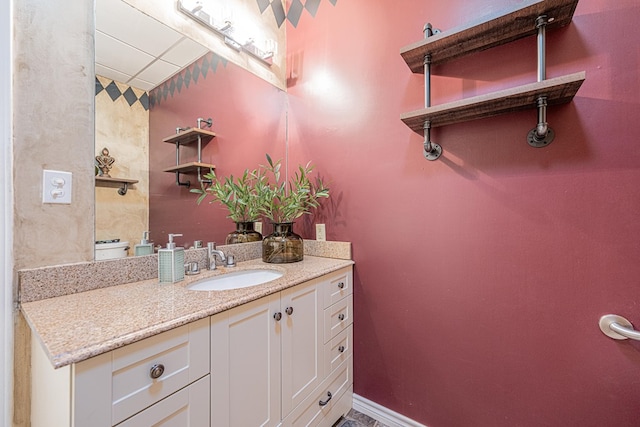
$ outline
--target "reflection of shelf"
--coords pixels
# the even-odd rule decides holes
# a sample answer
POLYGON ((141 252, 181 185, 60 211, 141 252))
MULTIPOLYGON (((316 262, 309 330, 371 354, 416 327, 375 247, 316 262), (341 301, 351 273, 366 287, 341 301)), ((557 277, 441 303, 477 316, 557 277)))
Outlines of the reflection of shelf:
MULTIPOLYGON (((202 142, 206 143, 215 137, 215 133, 199 128, 191 128, 181 131, 175 135, 164 138, 163 142, 174 144, 176 148, 176 165, 162 170, 166 172, 176 173, 176 185, 190 187, 190 181, 181 182, 180 178, 180 174, 191 173, 197 173, 198 182, 207 182, 202 179, 203 169, 212 169, 216 167, 210 164, 202 163, 202 142), (185 163, 181 163, 180 158, 180 147, 192 143, 197 143, 197 161, 185 163)), ((202 120, 211 127, 211 119, 207 120, 198 119, 198 126, 202 120)))
POLYGON ((163 142, 184 145, 195 142, 197 142, 199 136, 202 137, 202 142, 207 142, 217 135, 213 132, 202 129, 195 128, 191 128, 187 130, 180 133, 163 139, 163 142))
POLYGON ((138 183, 138 180, 127 179, 123 178, 117 178, 101 176, 95 176, 96 185, 99 185, 103 183, 111 183, 122 184, 122 187, 118 189, 118 194, 122 195, 124 196, 127 192, 129 184, 133 184, 138 183))
POLYGON ((176 172, 183 173, 198 172, 198 169, 201 168, 207 169, 207 172, 210 169, 215 169, 215 165, 205 163, 197 162, 192 162, 178 165, 163 169, 163 172, 176 172))
POLYGON ((538 16, 547 15, 550 21, 545 28, 550 29, 565 26, 571 22, 578 0, 526 0, 523 5, 483 18, 477 21, 448 30, 442 32, 404 47, 400 53, 411 70, 415 73, 424 73, 424 58, 426 54, 431 54, 431 64, 435 65, 443 63, 468 54, 504 44, 531 35, 536 34, 537 30, 535 23, 538 16))
POLYGON ((431 127, 445 126, 456 123, 488 117, 510 112, 536 107, 536 99, 541 96, 546 96, 549 105, 566 103, 572 100, 585 78, 585 72, 576 73, 487 94, 468 98, 415 111, 401 114, 401 120, 414 131, 422 135, 425 121, 431 121, 431 127))

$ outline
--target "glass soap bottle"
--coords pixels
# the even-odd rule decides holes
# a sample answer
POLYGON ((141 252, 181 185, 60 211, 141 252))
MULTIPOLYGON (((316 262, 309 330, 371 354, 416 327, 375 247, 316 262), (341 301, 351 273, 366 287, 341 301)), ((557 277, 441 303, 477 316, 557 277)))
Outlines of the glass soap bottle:
POLYGON ((174 283, 183 280, 185 275, 184 262, 185 256, 183 247, 177 247, 173 239, 175 237, 182 236, 182 234, 168 234, 169 241, 166 248, 158 249, 158 277, 160 283, 174 283))

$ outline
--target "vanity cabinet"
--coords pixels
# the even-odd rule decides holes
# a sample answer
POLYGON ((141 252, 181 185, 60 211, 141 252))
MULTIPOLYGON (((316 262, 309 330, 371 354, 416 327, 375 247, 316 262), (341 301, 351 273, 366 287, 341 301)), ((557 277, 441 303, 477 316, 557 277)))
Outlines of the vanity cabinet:
POLYGON ((150 426, 177 427, 216 427, 332 425, 351 408, 353 375, 352 352, 352 268, 350 266, 214 315, 70 365, 54 369, 36 335, 32 339, 32 375, 31 426, 36 427, 146 427, 150 426))
POLYGON ((209 424, 209 319, 206 318, 69 366, 54 370, 38 342, 33 339, 32 354, 32 416, 31 423, 32 427, 67 426, 73 427, 148 426, 189 426, 198 427, 209 424))
POLYGON ((345 393, 351 388, 352 380, 352 272, 349 267, 211 317, 211 353, 212 359, 211 418, 216 427, 296 425, 331 425, 351 408, 351 393, 345 393))

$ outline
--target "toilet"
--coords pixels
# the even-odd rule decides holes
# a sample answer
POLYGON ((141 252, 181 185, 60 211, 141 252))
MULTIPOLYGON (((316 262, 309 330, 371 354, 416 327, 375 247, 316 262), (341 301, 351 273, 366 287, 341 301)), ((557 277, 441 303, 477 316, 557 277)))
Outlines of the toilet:
POLYGON ((124 258, 128 256, 129 243, 125 241, 126 242, 95 243, 95 261, 104 260, 124 258))

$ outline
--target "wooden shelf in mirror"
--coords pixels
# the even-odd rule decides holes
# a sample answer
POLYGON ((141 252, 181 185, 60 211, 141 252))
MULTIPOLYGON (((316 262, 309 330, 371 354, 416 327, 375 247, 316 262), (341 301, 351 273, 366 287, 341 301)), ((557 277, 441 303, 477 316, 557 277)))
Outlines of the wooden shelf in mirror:
POLYGON ((401 120, 414 131, 422 135, 425 121, 431 121, 431 128, 463 122, 536 107, 536 99, 541 96, 547 96, 548 106, 570 102, 586 78, 585 71, 520 86, 483 95, 477 96, 401 114, 401 120))
POLYGON ((198 172, 198 168, 202 169, 206 169, 205 173, 209 171, 209 169, 215 169, 215 165, 199 162, 191 162, 182 164, 163 169, 164 172, 170 172, 189 173, 198 172))
POLYGON ((523 4, 480 19, 476 21, 442 32, 404 47, 400 51, 401 55, 413 73, 424 73, 424 58, 426 54, 431 54, 431 64, 435 65, 444 63, 462 56, 504 44, 537 33, 536 22, 537 16, 546 15, 552 21, 547 24, 547 30, 564 26, 570 23, 579 0, 526 0, 523 4))
POLYGON ((202 139, 202 142, 207 142, 217 135, 213 132, 202 129, 195 128, 191 128, 187 130, 175 135, 164 138, 163 142, 182 145, 191 144, 189 143, 197 142, 199 135, 202 139))
POLYGON ((106 184, 111 183, 115 184, 119 184, 122 186, 118 190, 119 194, 124 196, 127 192, 130 184, 134 184, 140 182, 137 180, 123 178, 119 178, 100 176, 95 176, 96 185, 106 184))

